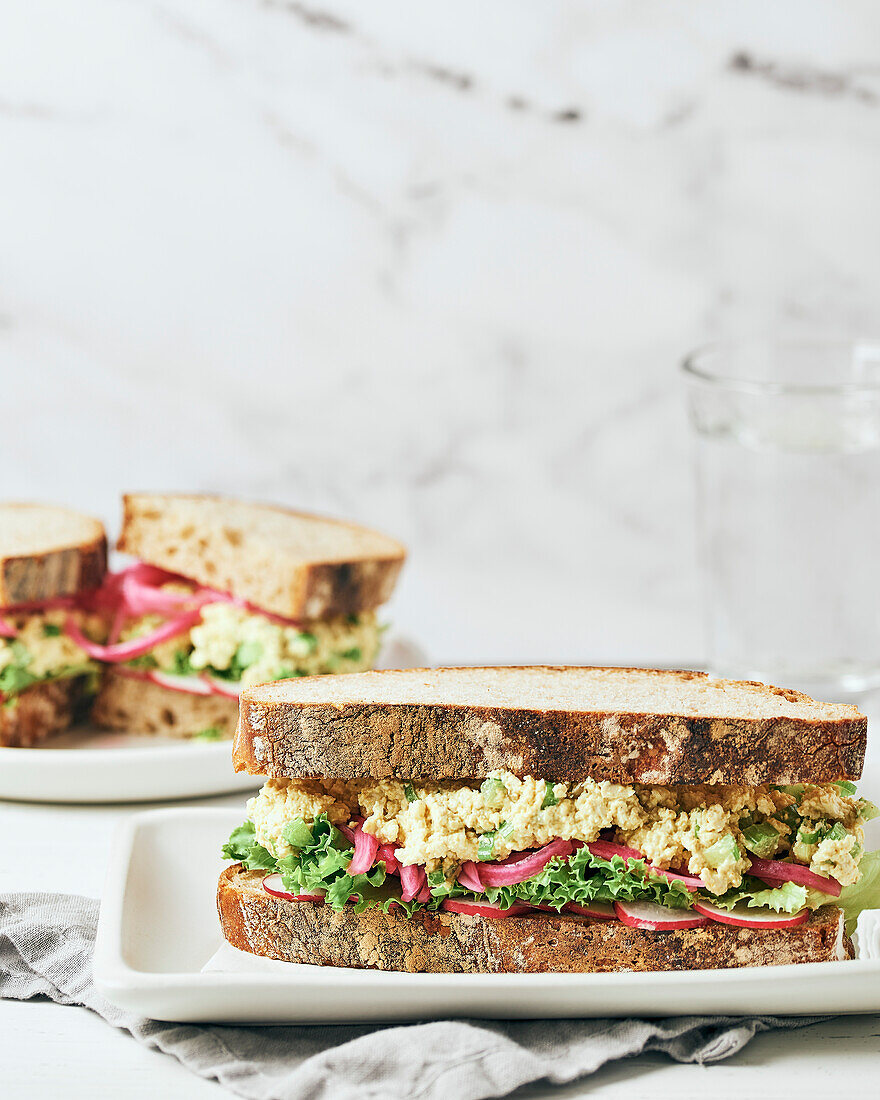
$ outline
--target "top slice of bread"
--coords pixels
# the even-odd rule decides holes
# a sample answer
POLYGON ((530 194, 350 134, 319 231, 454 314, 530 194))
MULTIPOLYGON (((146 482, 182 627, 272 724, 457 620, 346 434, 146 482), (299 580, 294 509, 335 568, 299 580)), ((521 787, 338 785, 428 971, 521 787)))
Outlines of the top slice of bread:
POLYGON ((104 527, 99 520, 63 508, 31 503, 2 503, 0 507, 0 608, 71 595, 97 587, 105 576, 107 559, 107 542, 104 527))
POLYGON ((553 667, 496 667, 390 671, 280 681, 247 688, 241 695, 239 725, 233 752, 236 770, 274 777, 394 778, 433 781, 481 778, 494 769, 559 781, 601 780, 667 785, 718 783, 750 785, 859 778, 864 760, 867 720, 854 706, 818 703, 803 694, 751 682, 714 680, 699 672, 617 668, 553 667))
POLYGON ((219 497, 135 492, 124 497, 123 527, 116 548, 147 562, 240 597, 267 611, 295 619, 317 619, 375 609, 390 598, 405 557, 405 548, 393 539, 363 527, 269 505, 248 503, 219 497))

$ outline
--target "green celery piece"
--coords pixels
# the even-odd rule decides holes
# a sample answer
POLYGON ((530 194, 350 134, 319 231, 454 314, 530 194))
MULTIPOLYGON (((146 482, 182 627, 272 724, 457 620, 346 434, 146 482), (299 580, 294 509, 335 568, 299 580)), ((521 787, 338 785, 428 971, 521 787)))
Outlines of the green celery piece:
POLYGON ((491 860, 493 856, 496 831, 491 831, 481 835, 478 842, 478 859, 481 861, 491 860))
POLYGON ((545 781, 545 791, 541 807, 542 810, 558 804, 558 800, 553 789, 553 785, 545 781))
POLYGON ((704 851, 704 859, 709 867, 716 868, 729 859, 738 861, 740 857, 739 849, 732 834, 723 837, 704 851))
POLYGON ((494 777, 486 779, 481 786, 480 790, 484 801, 490 806, 496 805, 503 800, 505 789, 502 780, 494 777))
POLYGON ((60 626, 56 624, 47 622, 43 624, 43 635, 46 637, 57 637, 61 635, 62 631, 60 626))
POLYGON ((743 839, 746 849, 760 858, 769 858, 777 850, 779 835, 776 829, 769 825, 764 824, 750 825, 743 832, 743 839))
POLYGON ((841 780, 833 783, 832 785, 838 788, 838 789, 844 796, 849 797, 853 796, 857 793, 857 788, 855 784, 849 781, 841 780))
POLYGON ((411 803, 419 801, 419 797, 415 791, 411 783, 404 783, 404 792, 408 802, 411 803))

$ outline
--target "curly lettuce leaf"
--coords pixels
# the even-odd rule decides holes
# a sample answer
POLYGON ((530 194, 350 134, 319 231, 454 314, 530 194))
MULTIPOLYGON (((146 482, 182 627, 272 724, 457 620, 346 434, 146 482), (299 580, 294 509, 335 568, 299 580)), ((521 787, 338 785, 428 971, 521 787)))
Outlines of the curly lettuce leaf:
POLYGON ((668 880, 650 871, 643 860, 625 861, 617 855, 608 860, 594 856, 585 845, 568 859, 551 861, 537 876, 515 885, 486 889, 485 897, 506 909, 518 901, 538 905, 547 905, 559 911, 569 902, 585 905, 592 901, 614 901, 645 900, 675 908, 689 908, 694 897, 681 882, 668 880))
POLYGON ((347 873, 353 854, 353 847, 325 816, 321 815, 309 826, 301 819, 295 819, 284 828, 284 838, 295 849, 290 854, 278 859, 256 841, 254 823, 247 821, 233 831, 222 852, 224 858, 239 860, 247 869, 279 872, 286 891, 295 894, 324 892, 326 904, 339 911, 350 901, 363 908, 370 904, 389 905, 394 899, 391 893, 385 898, 374 893, 375 888, 382 886, 386 877, 384 864, 379 863, 364 874, 352 876, 347 873))
MULTIPOLYGON (((768 908, 774 911, 789 914, 798 913, 808 902, 808 892, 805 887, 789 882, 774 888, 769 888, 760 880, 746 875, 740 887, 728 891, 723 895, 711 898, 715 905, 730 910, 736 905, 744 902, 749 908, 756 907, 768 908)), ((830 899, 822 895, 826 902, 830 899)))

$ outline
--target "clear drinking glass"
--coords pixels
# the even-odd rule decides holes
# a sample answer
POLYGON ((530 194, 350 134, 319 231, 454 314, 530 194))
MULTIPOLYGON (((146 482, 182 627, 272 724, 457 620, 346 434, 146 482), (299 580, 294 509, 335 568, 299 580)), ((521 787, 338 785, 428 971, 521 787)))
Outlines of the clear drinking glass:
POLYGON ((718 345, 695 352, 683 364, 696 443, 698 533, 705 575, 708 657, 712 673, 799 688, 826 700, 849 699, 880 685, 880 342, 810 341, 718 345))

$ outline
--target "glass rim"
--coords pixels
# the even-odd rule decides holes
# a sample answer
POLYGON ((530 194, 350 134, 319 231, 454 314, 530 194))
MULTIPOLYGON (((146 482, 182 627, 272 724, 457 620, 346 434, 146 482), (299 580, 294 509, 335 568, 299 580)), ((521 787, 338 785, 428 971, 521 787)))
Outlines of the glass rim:
POLYGON ((728 390, 754 395, 778 396, 817 395, 852 395, 859 394, 880 395, 880 372, 875 380, 840 382, 803 383, 784 381, 768 381, 755 378, 739 378, 719 370, 708 369, 703 361, 730 351, 752 348, 790 350, 820 350, 824 347, 839 349, 846 348, 853 349, 861 347, 874 349, 880 365, 880 338, 830 338, 815 338, 720 340, 701 345, 688 354, 680 363, 680 369, 687 381, 722 390, 728 390))

